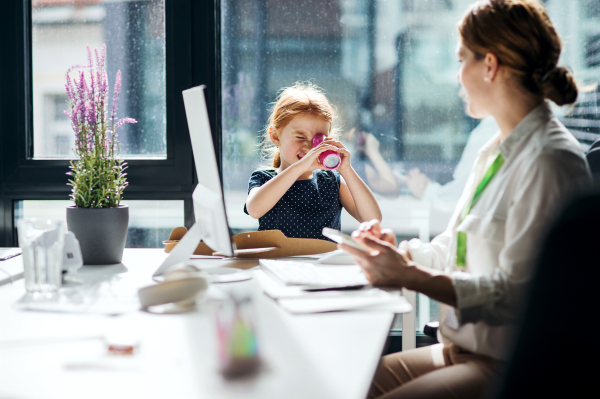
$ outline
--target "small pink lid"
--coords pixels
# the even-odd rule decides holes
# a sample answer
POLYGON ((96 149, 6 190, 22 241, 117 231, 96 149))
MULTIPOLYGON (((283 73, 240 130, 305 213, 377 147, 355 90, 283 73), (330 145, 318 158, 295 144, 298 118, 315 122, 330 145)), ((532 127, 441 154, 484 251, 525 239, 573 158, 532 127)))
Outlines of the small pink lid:
POLYGON ((326 137, 323 133, 319 133, 313 137, 313 146, 315 147, 319 145, 320 143, 324 141, 326 137))

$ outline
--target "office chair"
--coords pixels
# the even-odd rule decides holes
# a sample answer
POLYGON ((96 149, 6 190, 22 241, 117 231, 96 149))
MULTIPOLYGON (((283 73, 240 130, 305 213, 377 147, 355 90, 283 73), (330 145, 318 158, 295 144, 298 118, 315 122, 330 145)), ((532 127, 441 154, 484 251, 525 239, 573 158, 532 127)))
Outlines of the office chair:
POLYGON ((600 139, 597 140, 592 144, 588 150, 588 152, 592 151, 593 149, 600 148, 600 139))
POLYGON ((600 357, 600 341, 597 336, 598 330, 593 320, 597 318, 600 277, 600 259, 598 249, 600 242, 600 190, 574 200, 566 207, 550 230, 541 248, 529 293, 521 317, 519 332, 516 337, 512 357, 509 361, 506 375, 491 395, 491 398, 528 398, 575 397, 591 392, 597 392, 598 367, 597 362, 600 357))
POLYGON ((596 185, 600 184, 600 145, 594 149, 593 146, 599 142, 595 142, 590 150, 586 155, 587 160, 591 170, 594 183, 596 185))

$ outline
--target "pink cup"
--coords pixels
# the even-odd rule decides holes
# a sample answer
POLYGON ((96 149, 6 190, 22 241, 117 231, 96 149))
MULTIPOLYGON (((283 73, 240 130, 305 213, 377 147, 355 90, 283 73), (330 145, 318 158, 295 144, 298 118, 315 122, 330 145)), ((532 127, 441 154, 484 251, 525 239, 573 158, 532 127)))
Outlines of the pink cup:
MULTIPOLYGON (((319 155, 319 159, 322 165, 328 170, 334 170, 338 168, 341 163, 341 159, 338 153, 332 150, 327 150, 319 155)), ((313 137, 313 146, 315 147, 325 140, 326 136, 320 133, 313 137)))

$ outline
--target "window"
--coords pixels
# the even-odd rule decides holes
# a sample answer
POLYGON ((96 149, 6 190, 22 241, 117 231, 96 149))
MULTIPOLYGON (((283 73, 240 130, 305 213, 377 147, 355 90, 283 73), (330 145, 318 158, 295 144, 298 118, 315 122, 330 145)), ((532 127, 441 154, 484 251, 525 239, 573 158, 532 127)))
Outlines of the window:
MULTIPOLYGON (((195 85, 208 82, 210 95, 216 97, 214 63, 216 55, 213 41, 207 41, 204 29, 214 33, 217 25, 212 17, 215 6, 204 2, 157 0, 19 0, 6 4, 0 17, 0 28, 4 41, 5 62, 0 64, 0 95, 2 99, 0 145, 0 245, 11 246, 16 244, 15 220, 26 212, 29 205, 43 203, 46 208, 50 201, 67 200, 70 190, 66 183, 69 160, 72 156, 73 133, 63 113, 65 108, 64 77, 67 68, 73 64, 86 63, 86 45, 97 47, 107 43, 107 74, 112 89, 117 69, 123 73, 123 85, 119 102, 118 115, 136 118, 140 123, 118 130, 121 143, 121 155, 127 160, 129 185, 124 194, 125 203, 130 203, 132 214, 146 210, 153 214, 146 223, 134 222, 131 226, 129 246, 161 246, 171 227, 183 225, 190 226, 193 221, 191 196, 194 186, 193 161, 181 91, 195 85)), ((217 110, 212 106, 211 116, 213 123, 217 110)))
POLYGON ((71 66, 87 64, 86 45, 99 50, 105 43, 107 47, 107 72, 111 89, 118 69, 122 71, 122 86, 117 117, 128 116, 138 120, 138 124, 125 124, 119 131, 121 155, 127 158, 147 158, 166 159, 166 130, 165 15, 164 0, 134 1, 130 0, 111 2, 85 1, 70 2, 51 0, 32 0, 32 59, 34 130, 33 149, 33 159, 73 158, 74 136, 67 117, 62 111, 67 109, 64 92, 66 70, 71 66))
MULTIPOLYGON (((383 212, 383 223, 395 230, 399 240, 417 237, 426 240, 444 231, 465 182, 452 181, 457 166, 470 169, 476 153, 462 155, 468 141, 479 141, 470 147, 476 150, 497 130, 494 124, 481 125, 476 133, 470 134, 479 123, 464 114, 458 91, 455 49, 458 38, 456 24, 472 0, 398 1, 374 0, 221 0, 222 131, 224 184, 230 224, 235 231, 257 228, 258 222, 243 213, 249 175, 261 165, 258 147, 268 115, 268 109, 280 89, 297 81, 310 80, 323 88, 338 109, 345 134, 343 141, 351 149, 354 167, 376 194, 383 212), (353 128, 371 135, 378 141, 378 150, 398 182, 398 191, 382 188, 368 171, 376 166, 367 154, 364 134, 349 134, 353 128), (412 169, 418 169, 422 175, 409 186, 403 183, 412 169)), ((600 26, 600 2, 587 0, 569 2, 549 0, 544 2, 565 44, 561 64, 571 66, 580 82, 585 85, 597 82, 600 76, 599 48, 600 26)), ((592 86, 591 90, 582 94, 575 108, 565 107, 555 110, 585 148, 600 136, 600 117, 598 87, 592 86)), ((417 302, 417 329, 421 329, 426 322, 437 319, 437 305, 421 295, 417 302)), ((341 229, 351 231, 359 224, 344 211, 341 229)))

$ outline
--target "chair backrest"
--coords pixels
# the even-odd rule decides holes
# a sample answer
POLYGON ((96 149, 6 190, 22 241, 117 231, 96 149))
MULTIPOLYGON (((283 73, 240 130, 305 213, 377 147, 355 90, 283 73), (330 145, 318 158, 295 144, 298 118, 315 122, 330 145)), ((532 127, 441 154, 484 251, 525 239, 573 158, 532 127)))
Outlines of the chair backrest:
POLYGON ((588 152, 594 150, 592 149, 600 148, 600 139, 597 140, 592 144, 588 150, 588 152))
POLYGON ((596 192, 576 199, 566 207, 552 227, 543 244, 522 317, 522 321, 505 377, 492 396, 496 398, 533 398, 558 397, 562 393, 568 393, 567 397, 576 397, 597 387, 598 371, 597 361, 600 357, 600 341, 597 336, 597 325, 600 284, 600 193, 596 192))
POLYGON ((591 170, 593 180, 596 185, 600 184, 600 147, 589 150, 590 151, 585 155, 591 170))

